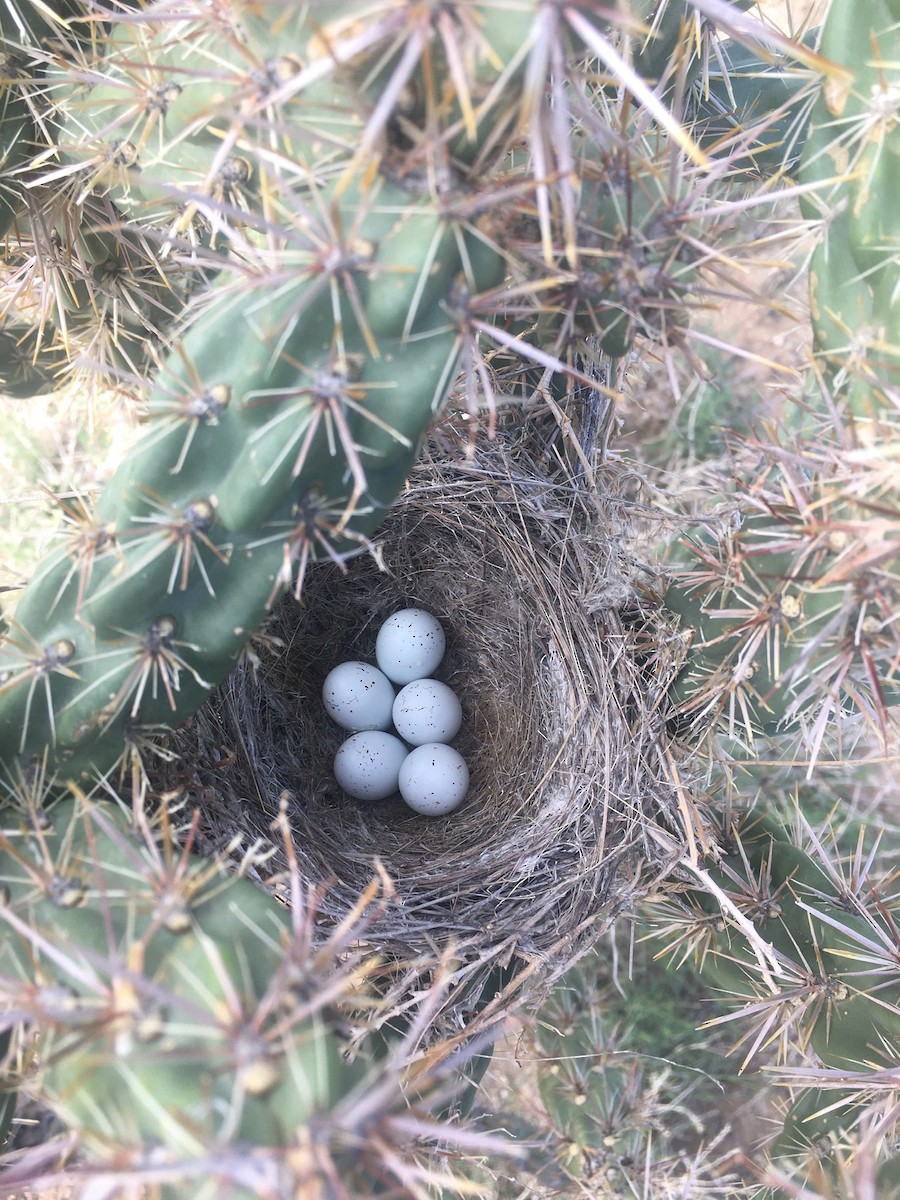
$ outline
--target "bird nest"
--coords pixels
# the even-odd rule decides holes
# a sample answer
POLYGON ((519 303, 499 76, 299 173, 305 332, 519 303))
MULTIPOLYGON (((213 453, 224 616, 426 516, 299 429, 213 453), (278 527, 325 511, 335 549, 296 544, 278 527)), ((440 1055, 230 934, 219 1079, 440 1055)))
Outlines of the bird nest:
POLYGON ((246 658, 200 712, 175 735, 177 787, 201 809, 206 845, 271 837, 272 822, 286 803, 300 873, 313 885, 327 885, 319 912, 325 920, 343 920, 381 867, 393 882, 393 899, 372 932, 388 961, 427 964, 449 946, 460 971, 520 962, 561 970, 678 857, 680 820, 664 720, 666 688, 676 670, 659 607, 634 583, 640 569, 623 550, 635 505, 624 466, 601 463, 590 486, 585 469, 562 470, 560 456, 521 426, 464 456, 433 452, 420 463, 378 534, 376 547, 342 563, 324 560, 309 568, 300 603, 291 596, 283 602, 246 658), (330 765, 345 734, 324 713, 321 694, 326 673, 346 659, 374 662, 375 633, 390 613, 412 605, 437 615, 447 634, 447 652, 435 675, 457 691, 465 718, 455 744, 470 766, 471 788, 462 806, 447 817, 422 817, 397 798, 375 803, 351 800, 337 787, 330 765))

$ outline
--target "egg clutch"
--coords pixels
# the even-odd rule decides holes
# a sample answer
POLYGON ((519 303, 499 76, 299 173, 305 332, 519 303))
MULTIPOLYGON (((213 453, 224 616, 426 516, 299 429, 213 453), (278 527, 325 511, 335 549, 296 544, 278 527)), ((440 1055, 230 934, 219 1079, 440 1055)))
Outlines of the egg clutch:
POLYGON ((431 677, 443 658, 447 640, 439 620, 422 609, 410 608, 394 613, 379 629, 375 649, 377 668, 360 661, 347 661, 334 668, 325 679, 322 695, 326 711, 337 724, 353 734, 340 746, 333 763, 334 778, 347 794, 359 800, 380 800, 398 792, 409 807, 422 815, 444 815, 459 806, 468 789, 469 773, 464 758, 448 744, 459 732, 463 711, 453 690, 431 677))

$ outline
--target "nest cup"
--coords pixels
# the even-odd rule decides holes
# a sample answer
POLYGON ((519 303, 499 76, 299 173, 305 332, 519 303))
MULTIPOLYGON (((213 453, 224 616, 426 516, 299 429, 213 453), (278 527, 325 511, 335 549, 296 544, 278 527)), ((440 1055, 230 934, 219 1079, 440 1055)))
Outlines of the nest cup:
POLYGON ((631 503, 621 490, 623 468, 605 466, 591 489, 569 473, 554 473, 522 441, 497 438, 464 463, 433 455, 419 465, 377 536, 377 553, 362 553, 339 565, 324 559, 307 571, 301 603, 288 596, 255 646, 258 662, 244 661, 190 723, 176 734, 180 786, 202 809, 206 837, 221 845, 239 833, 248 840, 271 837, 271 825, 285 796, 300 870, 312 884, 329 883, 320 912, 327 918, 342 919, 374 876, 377 859, 396 883, 396 896, 372 932, 382 953, 407 962, 433 962, 439 950, 453 944, 458 964, 508 964, 516 954, 533 963, 565 964, 646 886, 662 862, 652 826, 678 827, 676 792, 667 773, 661 699, 675 669, 653 627, 659 612, 642 610, 621 545, 631 503), (373 803, 344 796, 332 775, 332 760, 346 733, 327 718, 321 696, 324 678, 338 662, 355 659, 373 663, 377 629, 393 612, 414 605, 437 616, 447 634, 447 651, 434 676, 455 689, 465 714, 455 745, 469 763, 471 787, 461 807, 445 817, 417 816, 399 798, 373 803))

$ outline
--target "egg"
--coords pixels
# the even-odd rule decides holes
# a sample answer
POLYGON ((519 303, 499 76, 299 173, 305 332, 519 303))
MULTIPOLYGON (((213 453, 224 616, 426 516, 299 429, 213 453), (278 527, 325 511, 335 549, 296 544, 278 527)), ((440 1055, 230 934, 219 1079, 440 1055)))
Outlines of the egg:
POLYGON ((352 735, 340 746, 333 763, 333 773, 338 784, 351 797, 362 800, 381 800, 397 791, 401 767, 409 753, 407 746, 396 736, 382 731, 364 731, 352 735))
POLYGON ((343 728, 355 732, 370 730, 388 730, 391 724, 395 691, 389 679, 378 669, 368 664, 355 661, 347 661, 334 668, 325 679, 322 692, 324 706, 330 717, 343 728))
POLYGON ((379 668, 393 683, 404 684, 430 676, 441 662, 446 646, 446 638, 440 622, 433 616, 422 609, 410 608, 395 613, 384 622, 376 638, 375 655, 379 668))
POLYGON ((417 747, 408 753, 399 770, 398 783, 401 795, 408 806, 418 813, 429 816, 444 815, 454 810, 462 801, 468 789, 469 771, 464 759, 454 748, 441 743, 429 743, 417 747))
POLYGON ((458 733, 462 722, 462 709, 457 696, 447 685, 429 678, 416 680, 406 685, 397 693, 392 710, 393 723, 397 733, 408 743, 415 746, 431 743, 447 743, 458 733))

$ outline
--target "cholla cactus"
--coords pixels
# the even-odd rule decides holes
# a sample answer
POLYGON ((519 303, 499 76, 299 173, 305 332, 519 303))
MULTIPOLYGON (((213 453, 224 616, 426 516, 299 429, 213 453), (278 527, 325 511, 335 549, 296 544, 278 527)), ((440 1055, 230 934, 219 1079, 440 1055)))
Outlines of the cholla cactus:
MULTIPOLYGON (((647 1200, 668 1195, 698 1200, 702 1197, 740 1197, 747 1194, 734 1167, 733 1146, 724 1139, 720 1095, 702 1096, 707 1079, 695 1053, 689 1066, 681 1068, 659 1036, 659 1024, 669 1024, 668 1034, 677 1018, 674 992, 660 993, 655 1009, 648 1003, 644 1014, 655 1024, 653 1046, 639 1045, 633 1018, 634 993, 618 996, 603 948, 587 955, 564 975, 515 1044, 514 1064, 495 1086, 493 1121, 523 1133, 537 1150, 522 1165, 498 1163, 497 1177, 513 1179, 500 1196, 589 1196, 610 1200, 632 1196, 647 1200)), ((649 978, 640 971, 640 981, 622 979, 626 989, 646 986, 649 978)), ((678 1033, 694 1039, 690 1018, 678 1033)))
POLYGON ((835 1162, 830 1138, 845 1138, 867 1118, 866 1104, 881 1090, 886 1095, 895 1086, 889 1075, 900 1050, 900 1007, 897 1003, 896 905, 886 897, 875 872, 876 858, 861 845, 848 862, 799 815, 793 828, 766 814, 746 812, 729 819, 720 832, 718 859, 707 868, 712 887, 686 886, 680 900, 663 899, 651 914, 658 936, 675 962, 690 961, 735 1010, 709 1023, 714 1025, 744 1022, 749 1026, 736 1043, 745 1064, 765 1047, 777 1049, 781 1081, 794 1083, 799 1091, 769 1152, 777 1166, 797 1173, 824 1159, 835 1162), (798 1053, 812 1056, 822 1067, 794 1065, 798 1053))
MULTIPOLYGON (((49 346, 81 347, 101 372, 136 384, 171 346, 151 381, 148 433, 109 483, 97 514, 44 563, 22 598, 0 658, 0 754, 9 768, 45 754, 64 778, 105 771, 150 728, 183 720, 227 673, 278 595, 301 582, 308 557, 340 557, 364 547, 404 479, 461 363, 469 408, 492 407, 505 372, 515 372, 526 395, 554 370, 578 380, 585 336, 610 356, 624 355, 637 331, 690 354, 689 311, 703 294, 704 241, 721 222, 712 198, 729 174, 729 156, 694 178, 706 156, 627 60, 659 45, 679 67, 682 88, 701 73, 714 27, 698 24, 692 8, 651 34, 627 8, 602 17, 522 0, 511 9, 488 2, 420 9, 378 3, 365 10, 279 6, 157 10, 66 24, 61 46, 26 23, 6 41, 28 64, 21 90, 47 143, 25 163, 15 225, 26 260, 13 274, 15 295, 35 306, 42 333, 25 338, 42 388, 49 346), (595 61, 625 88, 595 82, 595 61), (198 287, 184 325, 173 322, 198 287), (611 18, 633 35, 622 41, 611 18)), ((720 5, 726 32, 732 11, 720 5)))
MULTIPOLYGON (((757 113, 752 47, 773 44, 736 4, 707 0, 602 7, 496 0, 424 5, 233 4, 99 8, 15 1, 0 10, 6 64, 0 141, 9 180, 2 194, 12 391, 40 393, 87 366, 103 382, 146 392, 149 430, 22 593, 0 648, 0 760, 8 798, 47 769, 53 787, 87 791, 129 751, 191 714, 231 669, 277 598, 301 590, 308 560, 364 551, 462 368, 461 406, 493 423, 499 395, 558 400, 562 381, 596 384, 586 342, 614 361, 608 389, 637 336, 696 362, 691 312, 719 294, 737 206, 727 202, 735 178, 791 169, 797 145, 791 114, 803 87, 775 87, 757 113)), ((328 952, 311 950, 297 879, 290 918, 245 883, 192 872, 165 835, 133 843, 129 824, 79 801, 56 804, 45 828, 34 804, 7 814, 4 857, 8 1020, 33 1021, 45 1037, 38 1081, 115 1181, 239 1194, 290 1194, 298 1180, 337 1196, 387 1188, 419 1194, 429 1172, 396 1152, 394 1134, 448 1136, 398 1108, 427 1006, 376 1084, 342 1060, 334 1012, 367 1004, 370 968, 349 950, 359 925, 339 930, 328 952), (325 971, 311 986, 310 961, 325 971)), ((826 557, 818 535, 789 511, 787 547, 764 540, 780 593, 752 574, 753 651, 785 615, 784 582, 798 580, 816 614, 792 665, 792 686, 811 663, 835 693, 832 659, 857 617, 841 580, 806 570, 826 557)), ((764 689, 735 703, 741 723, 794 715, 771 698, 781 679, 777 662, 764 689)), ((565 1136, 589 1138, 555 1075, 544 1099, 565 1136)), ((737 691, 717 677, 694 707, 727 709, 750 673, 742 668, 737 691)), ((743 627, 726 650, 746 659, 743 627)))
MULTIPOLYGON (((308 1194, 419 1196, 418 1181, 431 1177, 452 1186, 452 1176, 416 1162, 405 1147, 408 1137, 453 1139, 451 1127, 434 1123, 423 1106, 442 1088, 442 1055, 433 1049, 426 1064, 416 1062, 417 1043, 441 988, 424 998, 403 1036, 380 1040, 378 1057, 365 1049, 354 1058, 350 1034, 378 1021, 377 957, 354 948, 391 897, 386 880, 375 880, 356 911, 324 941, 315 934, 316 898, 293 872, 283 882, 290 909, 258 886, 191 855, 191 836, 171 837, 178 815, 163 808, 156 820, 135 827, 129 813, 113 804, 93 805, 82 797, 6 813, 0 850, 0 874, 6 899, 0 912, 4 933, 0 967, 5 1026, 24 1049, 38 1039, 38 1051, 18 1084, 50 1105, 78 1134, 85 1162, 61 1178, 159 1187, 166 1196, 260 1196, 293 1194, 291 1179, 308 1194), (418 1111, 408 1106, 413 1089, 420 1098, 418 1111)), ((46 1182, 47 1151, 24 1157, 12 1170, 19 1184, 46 1182)), ((496 1140, 470 1137, 473 1148, 504 1149, 496 1140)), ((291 834, 282 813, 281 833, 289 850, 291 834)))
MULTIPOLYGON (((821 223, 822 235, 810 265, 814 347, 828 391, 857 418, 873 418, 896 407, 896 390, 893 384, 897 347, 896 319, 892 309, 900 275, 900 228, 891 197, 896 193, 897 123, 900 106, 900 79, 897 68, 897 11, 891 0, 869 0, 851 13, 844 5, 832 4, 822 34, 821 51, 844 69, 828 88, 823 88, 812 111, 800 177, 807 189, 804 200, 806 216, 821 223)), ((863 426, 861 435, 870 443, 875 436, 863 426)))
POLYGON ((818 236, 809 266, 816 380, 821 394, 788 408, 788 423, 803 439, 780 435, 769 445, 742 444, 740 452, 758 454, 758 477, 726 482, 733 505, 721 521, 711 520, 682 543, 688 562, 667 594, 667 603, 684 617, 696 636, 676 697, 682 713, 706 722, 724 715, 731 733, 751 742, 755 732, 797 731, 813 764, 830 725, 847 710, 856 713, 887 744, 898 699, 896 643, 898 532, 892 444, 896 439, 897 392, 893 380, 898 337, 892 307, 900 276, 897 255, 900 232, 892 204, 898 87, 896 21, 889 5, 875 0, 852 10, 833 3, 822 31, 821 52, 836 64, 832 78, 819 88, 810 114, 799 173, 803 208, 818 236))
POLYGON ((683 716, 709 732, 722 728, 748 746, 759 735, 788 731, 814 764, 836 719, 855 711, 878 738, 889 744, 898 694, 896 648, 892 630, 897 606, 896 541, 889 528, 873 522, 870 513, 881 504, 889 505, 892 487, 878 457, 849 479, 829 448, 809 445, 804 454, 805 478, 797 473, 794 454, 786 447, 761 448, 758 484, 735 493, 731 505, 683 543, 684 564, 666 594, 666 604, 682 616, 694 634, 685 669, 673 693, 683 716))

